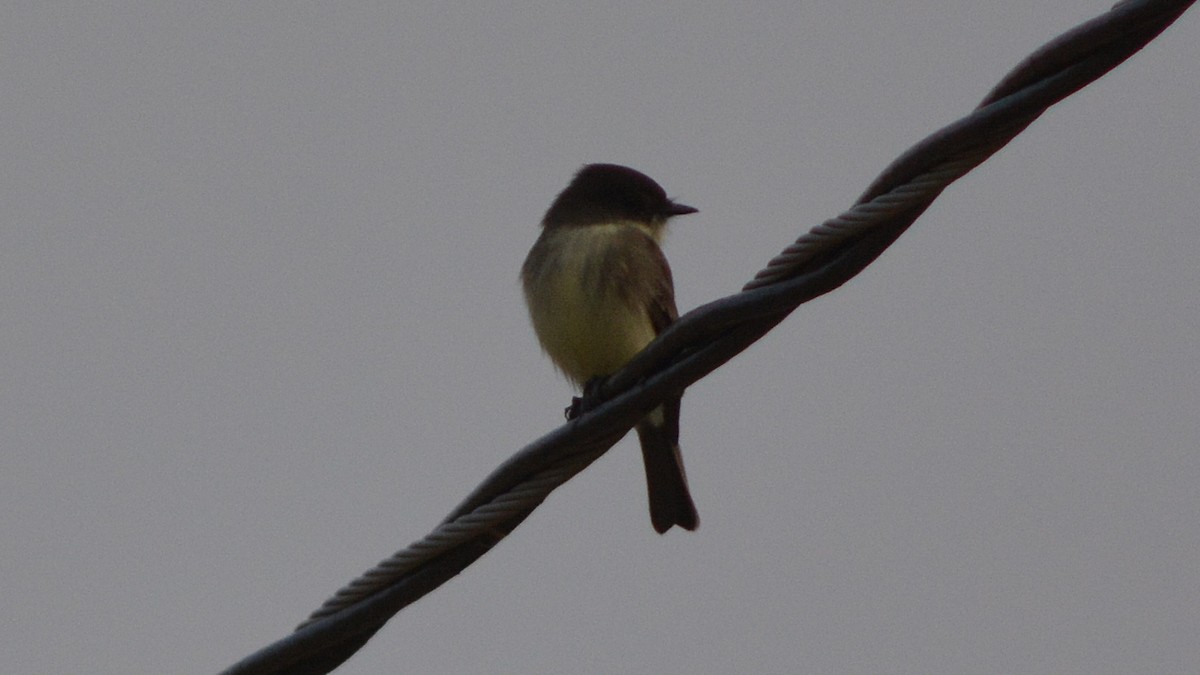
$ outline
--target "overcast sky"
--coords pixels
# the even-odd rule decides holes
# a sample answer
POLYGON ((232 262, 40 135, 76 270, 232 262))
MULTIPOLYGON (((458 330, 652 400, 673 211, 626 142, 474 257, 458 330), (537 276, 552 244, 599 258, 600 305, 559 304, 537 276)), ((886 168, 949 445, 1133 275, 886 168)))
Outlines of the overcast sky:
MULTIPOLYGON (((512 4, 477 10, 450 3, 5 3, 0 19, 0 535, 1 673, 212 673, 282 636, 345 582, 429 530, 503 459, 557 425, 572 390, 538 350, 516 277, 545 207, 583 162, 622 162, 647 173, 700 214, 677 220, 667 241, 681 311, 733 292, 797 235, 845 208, 898 152, 969 111, 1012 66, 1053 36, 1107 10, 1112 0, 512 4)), ((631 437, 550 497, 516 532, 466 572, 397 616, 338 673, 1180 673, 1200 671, 1200 130, 1200 19, 1194 9, 1139 55, 1045 115, 1005 150, 949 189, 882 258, 846 286, 802 308, 763 340, 687 392, 681 438, 702 527, 657 536, 649 524, 640 456, 631 437)))

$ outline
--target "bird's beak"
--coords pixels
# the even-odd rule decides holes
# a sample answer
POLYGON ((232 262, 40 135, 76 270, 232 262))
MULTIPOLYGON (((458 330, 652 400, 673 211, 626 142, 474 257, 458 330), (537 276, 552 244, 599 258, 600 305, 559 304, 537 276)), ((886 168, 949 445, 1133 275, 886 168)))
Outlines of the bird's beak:
POLYGON ((668 216, 676 216, 697 213, 698 209, 694 207, 682 204, 672 202, 668 208, 667 213, 668 216))

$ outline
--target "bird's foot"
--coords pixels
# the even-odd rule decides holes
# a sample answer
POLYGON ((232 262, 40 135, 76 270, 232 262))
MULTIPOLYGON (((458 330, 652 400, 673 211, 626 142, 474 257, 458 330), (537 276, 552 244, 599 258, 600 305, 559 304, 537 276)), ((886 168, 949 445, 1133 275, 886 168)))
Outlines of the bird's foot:
POLYGON ((598 406, 602 401, 599 395, 600 390, 604 382, 605 378, 601 377, 595 377, 585 383, 583 390, 583 395, 579 397, 573 397, 571 405, 564 410, 564 415, 567 420, 572 420, 598 406))

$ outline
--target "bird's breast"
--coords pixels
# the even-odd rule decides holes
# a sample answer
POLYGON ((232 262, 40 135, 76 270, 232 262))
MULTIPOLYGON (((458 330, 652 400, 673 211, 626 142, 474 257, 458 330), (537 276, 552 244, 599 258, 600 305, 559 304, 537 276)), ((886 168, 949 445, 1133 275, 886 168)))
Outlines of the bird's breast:
POLYGON ((580 386, 593 377, 614 373, 654 338, 656 333, 644 305, 620 290, 626 283, 621 277, 630 267, 621 263, 620 249, 613 249, 620 243, 625 225, 613 224, 545 231, 529 257, 541 256, 536 265, 527 264, 524 281, 526 297, 533 325, 543 348, 563 373, 580 386))

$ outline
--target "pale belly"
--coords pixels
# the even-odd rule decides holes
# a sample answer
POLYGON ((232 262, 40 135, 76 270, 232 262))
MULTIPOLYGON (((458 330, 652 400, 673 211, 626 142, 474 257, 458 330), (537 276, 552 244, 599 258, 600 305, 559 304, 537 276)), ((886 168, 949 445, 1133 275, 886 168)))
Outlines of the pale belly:
POLYGON ((655 331, 644 308, 630 305, 628 299, 615 292, 596 288, 583 289, 581 271, 583 265, 581 257, 596 252, 596 248, 606 244, 601 232, 586 232, 586 241, 577 241, 564 248, 568 253, 556 260, 551 273, 540 276, 537 292, 526 292, 533 324, 541 345, 562 372, 580 386, 596 376, 608 375, 618 370, 655 337, 655 331))

